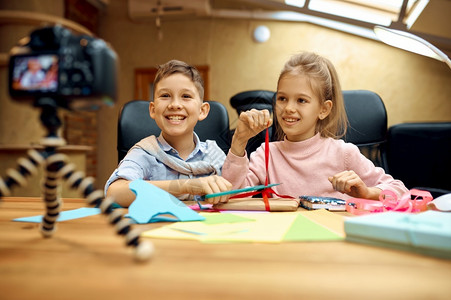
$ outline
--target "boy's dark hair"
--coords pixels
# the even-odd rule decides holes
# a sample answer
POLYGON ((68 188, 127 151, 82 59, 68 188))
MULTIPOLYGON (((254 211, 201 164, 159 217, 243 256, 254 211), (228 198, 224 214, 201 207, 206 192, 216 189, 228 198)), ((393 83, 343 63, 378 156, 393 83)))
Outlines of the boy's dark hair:
POLYGON ((191 79, 198 91, 201 99, 203 102, 204 94, 204 83, 202 78, 199 72, 195 67, 191 66, 186 63, 182 61, 176 60, 171 60, 164 64, 158 66, 158 70, 155 77, 154 84, 154 88, 162 80, 167 77, 174 74, 179 73, 184 75, 191 79))

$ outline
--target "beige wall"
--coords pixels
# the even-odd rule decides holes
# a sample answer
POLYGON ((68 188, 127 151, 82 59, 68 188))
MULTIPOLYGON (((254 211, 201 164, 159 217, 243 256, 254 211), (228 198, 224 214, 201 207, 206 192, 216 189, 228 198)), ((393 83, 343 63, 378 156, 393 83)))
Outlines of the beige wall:
MULTIPOLYGON (((98 113, 99 134, 98 147, 98 171, 97 186, 101 187, 117 164, 116 141, 117 116, 121 105, 133 98, 134 88, 134 68, 153 67, 175 57, 194 65, 210 65, 210 98, 224 103, 229 109, 232 128, 238 115, 228 105, 229 98, 240 91, 254 89, 264 89, 275 90, 278 74, 284 62, 294 53, 301 50, 315 51, 329 58, 335 65, 341 78, 343 89, 366 89, 374 91, 383 98, 388 111, 389 125, 410 121, 451 121, 451 71, 444 63, 387 46, 381 43, 313 25, 300 23, 252 20, 206 19, 189 19, 164 21, 162 25, 163 39, 159 42, 154 22, 142 23, 131 22, 127 14, 127 1, 123 0, 110 1, 106 12, 101 17, 100 36, 110 42, 120 57, 120 74, 119 99, 114 107, 104 107, 98 113), (254 43, 250 35, 256 26, 265 24, 271 29, 271 39, 263 44, 254 43)), ((7 119, 0 122, 0 134, 11 130, 11 126, 17 118, 0 112, 7 119)), ((24 132, 15 132, 15 140, 23 138, 26 143, 34 135, 38 135, 30 127, 24 132)), ((4 85, 5 71, 3 67, 0 74, 1 84, 1 110, 4 106, 4 85)), ((29 113, 29 109, 15 109, 14 114, 29 113)), ((0 137, 0 142, 7 142, 0 137)))
MULTIPOLYGON (((30 105, 10 100, 7 88, 8 72, 7 65, 0 65, 0 144, 15 144, 38 143, 41 137, 44 135, 45 131, 39 124, 39 112, 30 105)), ((0 0, 0 10, 18 10, 31 11, 59 17, 63 17, 64 8, 63 1, 57 0, 24 0, 18 1, 0 0)), ((17 44, 18 40, 28 35, 35 27, 30 25, 13 25, 0 23, 0 53, 8 53, 11 48, 17 44)))

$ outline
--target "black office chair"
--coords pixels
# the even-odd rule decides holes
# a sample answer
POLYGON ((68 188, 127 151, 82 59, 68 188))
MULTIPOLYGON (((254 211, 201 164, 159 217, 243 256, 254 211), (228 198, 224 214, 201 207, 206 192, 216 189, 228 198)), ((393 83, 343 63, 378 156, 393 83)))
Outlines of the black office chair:
MULTIPOLYGON (((261 90, 251 90, 238 93, 230 98, 230 103, 233 108, 237 111, 238 116, 243 112, 254 108, 260 110, 267 109, 271 114, 273 111, 273 99, 275 95, 275 91, 261 90)), ((251 138, 248 142, 246 149, 248 156, 260 146, 265 140, 265 131, 264 131, 251 138)), ((273 126, 269 128, 269 134, 271 141, 273 134, 274 128, 273 126)), ((233 131, 231 134, 233 135, 233 131)))
MULTIPOLYGON (((132 146, 143 138, 152 135, 159 136, 161 131, 154 120, 149 116, 149 105, 150 101, 142 100, 133 100, 123 105, 118 118, 118 133, 117 140, 118 162, 122 160, 132 146)), ((224 105, 219 102, 213 101, 208 101, 210 105, 210 111, 207 118, 197 123, 194 130, 202 141, 208 140, 215 140, 219 147, 226 153, 230 147, 230 133, 228 112, 224 105)))
POLYGON ((275 92, 266 90, 249 90, 251 91, 246 91, 238 93, 230 98, 230 103, 232 107, 236 109, 238 115, 243 111, 249 110, 253 108, 260 110, 267 109, 272 113, 273 107, 273 99, 275 92))
POLYGON ((344 103, 349 123, 346 135, 342 138, 347 142, 352 143, 359 147, 360 151, 376 165, 387 170, 384 148, 386 143, 387 125, 387 115, 385 106, 381 98, 374 92, 366 90, 347 90, 343 91, 344 103))
POLYGON ((451 122, 426 122, 422 123, 404 123, 391 126, 388 130, 386 155, 388 168, 389 173, 395 178, 402 180, 409 189, 414 188, 430 191, 434 198, 444 194, 451 193, 451 122))

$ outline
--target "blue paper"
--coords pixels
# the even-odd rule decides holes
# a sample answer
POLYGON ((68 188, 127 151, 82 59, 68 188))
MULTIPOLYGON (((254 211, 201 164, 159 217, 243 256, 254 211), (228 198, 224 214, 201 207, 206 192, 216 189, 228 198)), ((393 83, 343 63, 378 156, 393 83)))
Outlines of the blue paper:
POLYGON ((432 211, 427 211, 416 214, 411 214, 399 212, 389 212, 372 214, 350 218, 345 221, 345 225, 346 239, 353 241, 397 248, 446 257, 451 257, 451 213, 432 211))
POLYGON ((186 221, 201 221, 206 219, 191 209, 178 199, 169 193, 143 180, 134 180, 129 185, 130 189, 136 194, 136 198, 129 207, 129 212, 127 216, 133 219, 137 223, 141 224, 157 222, 186 221))
MULTIPOLYGON (((101 212, 99 208, 94 208, 85 207, 77 209, 64 211, 60 212, 57 222, 65 221, 70 220, 81 218, 94 215, 100 214, 101 212)), ((43 215, 38 215, 37 216, 25 217, 13 219, 13 221, 23 222, 40 223, 42 222, 43 215)))

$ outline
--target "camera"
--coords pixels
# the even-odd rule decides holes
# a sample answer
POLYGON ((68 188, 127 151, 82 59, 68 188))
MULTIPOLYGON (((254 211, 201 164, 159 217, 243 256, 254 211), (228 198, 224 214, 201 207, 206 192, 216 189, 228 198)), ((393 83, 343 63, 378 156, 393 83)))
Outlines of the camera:
POLYGON ((117 93, 117 55, 103 40, 85 35, 75 35, 68 29, 58 26, 36 29, 18 45, 11 50, 9 64, 9 93, 14 100, 35 103, 44 98, 52 99, 56 106, 71 109, 96 109, 103 104, 112 105, 116 99, 117 93))

